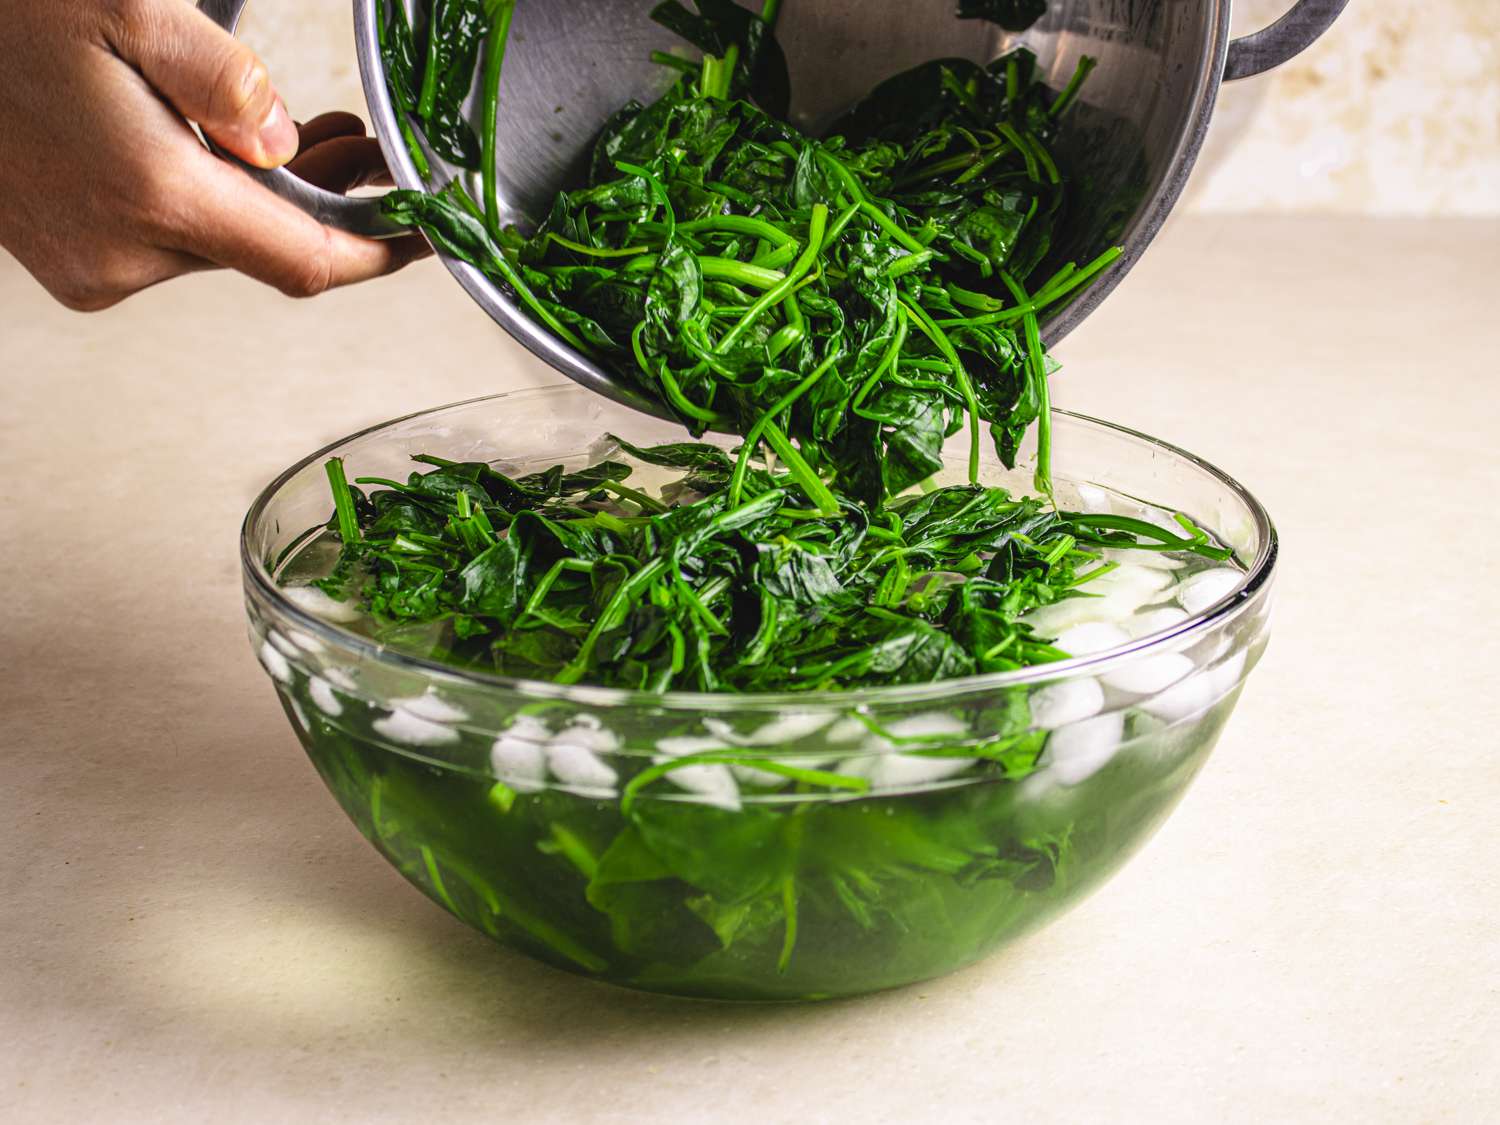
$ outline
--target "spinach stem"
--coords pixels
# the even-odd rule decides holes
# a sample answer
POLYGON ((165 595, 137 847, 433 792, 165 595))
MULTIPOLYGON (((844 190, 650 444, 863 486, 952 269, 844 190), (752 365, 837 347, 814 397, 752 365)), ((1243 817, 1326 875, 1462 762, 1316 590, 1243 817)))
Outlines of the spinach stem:
POLYGON ((730 97, 735 73, 738 66, 740 51, 738 44, 731 44, 724 56, 718 74, 718 88, 715 95, 721 100, 725 100, 730 97))
MULTIPOLYGON (((1036 312, 1032 310, 1025 313, 1023 320, 1024 335, 1027 349, 1027 368, 1038 404, 1037 462, 1034 477, 1034 486, 1049 498, 1053 498, 1052 463, 1052 417, 1049 380, 1047 375, 1045 353, 1042 346, 1036 312)), ((1018 306, 1027 304, 1027 295, 1018 281, 1007 272, 1002 271, 1001 279, 1016 299, 1018 306)))
MULTIPOLYGON (((791 407, 826 375, 839 357, 839 352, 832 352, 814 370, 773 405, 752 427, 745 436, 731 480, 729 491, 729 503, 734 507, 740 503, 745 475, 751 453, 757 447, 766 428, 791 407)), ((825 507, 819 498, 809 495, 821 508, 825 507)), ((831 512, 825 510, 825 514, 834 514, 837 510, 836 506, 831 512)))
POLYGON ((840 513, 841 507, 837 499, 792 443, 783 430, 774 422, 767 422, 763 432, 766 441, 785 464, 795 480, 824 516, 832 517, 840 513))
POLYGON ((1045 286, 1024 303, 994 312, 966 318, 949 318, 938 322, 943 328, 967 325, 984 326, 1009 323, 1023 319, 1028 313, 1039 313, 1090 282, 1102 271, 1122 256, 1124 248, 1112 247, 1101 254, 1090 264, 1080 269, 1060 271, 1048 284, 1052 289, 1045 286))
POLYGON ((927 248, 872 202, 854 174, 840 161, 820 146, 817 151, 817 156, 839 179, 856 202, 858 209, 869 217, 888 235, 912 253, 923 253, 927 248))
POLYGON ((778 960, 778 972, 783 974, 787 971, 796 945, 798 932, 798 903, 796 882, 793 876, 789 875, 783 879, 781 892, 784 918, 784 935, 782 947, 778 960))
POLYGON ((907 338, 909 321, 907 312, 898 305, 897 327, 891 345, 874 372, 870 375, 852 401, 851 408, 856 413, 860 412, 863 403, 875 386, 887 373, 895 368, 907 338))
POLYGON ((823 238, 829 213, 826 204, 819 203, 813 206, 809 224, 807 243, 801 255, 788 273, 776 284, 768 288, 746 313, 721 339, 714 350, 718 355, 726 354, 749 327, 768 309, 794 292, 798 282, 811 270, 823 251, 823 238))
POLYGON ((717 56, 705 55, 702 61, 702 65, 700 81, 700 92, 704 98, 715 98, 719 80, 718 76, 721 65, 721 61, 717 56))
POLYGON ((672 576, 673 587, 686 601, 690 609, 712 633, 721 636, 728 635, 728 630, 686 581, 683 577, 679 566, 674 564, 672 576))
POLYGON ((859 205, 860 210, 873 220, 881 229, 897 242, 914 254, 931 253, 924 246, 866 198, 859 205))
POLYGON ((639 590, 650 585, 665 568, 666 560, 658 558, 636 572, 619 586, 584 639, 576 656, 557 673, 556 682, 563 684, 575 684, 587 670, 595 648, 603 633, 618 626, 629 604, 634 601, 639 590))
POLYGON ((822 249, 826 253, 831 246, 835 243, 855 216, 860 212, 860 205, 857 201, 840 213, 838 217, 828 228, 822 249))
POLYGON ((491 0, 494 4, 492 24, 486 43, 482 93, 482 120, 481 161, 486 222, 491 237, 498 241, 501 236, 501 219, 498 198, 498 112, 501 78, 515 6, 515 0, 491 0))
POLYGON ((678 225, 679 231, 694 232, 706 230, 746 234, 767 240, 779 246, 797 243, 797 239, 782 228, 764 220, 748 216, 730 215, 717 215, 711 217, 683 222, 678 225))
MULTIPOLYGON (((443 40, 440 27, 441 14, 448 0, 434 0, 430 6, 427 28, 427 39, 423 80, 416 109, 417 116, 425 122, 432 118, 436 109, 437 81, 440 68, 440 45, 443 40)), ((402 0, 392 0, 394 4, 402 0)))
POLYGON ((1086 55, 1081 57, 1073 75, 1068 84, 1049 109, 1049 116, 1053 118, 1061 116, 1071 105, 1078 95, 1086 79, 1097 64, 1097 59, 1086 55))
POLYGON ((400 121, 400 129, 409 154, 420 177, 426 181, 431 174, 431 167, 427 156, 408 118, 402 113, 400 121))
POLYGON ((664 390, 670 403, 682 413, 700 422, 711 424, 719 422, 719 416, 711 410, 699 406, 688 399, 678 384, 664 359, 658 373, 664 390))
POLYGON ((620 804, 622 814, 628 815, 646 787, 676 771, 696 765, 734 765, 784 776, 804 784, 854 792, 868 792, 870 784, 867 779, 812 768, 795 766, 775 759, 755 756, 732 750, 713 750, 677 756, 651 765, 634 776, 622 789, 620 804))
POLYGON ((346 548, 360 542, 362 537, 352 493, 345 474, 344 465, 342 458, 332 458, 326 463, 325 470, 331 486, 336 512, 340 538, 346 548))
POLYGON ((614 481, 599 481, 599 488, 621 498, 633 501, 645 511, 660 514, 671 510, 668 506, 644 493, 614 481))
POLYGON ((979 477, 981 439, 979 405, 976 392, 971 379, 960 357, 945 333, 920 306, 903 300, 901 306, 951 365, 968 413, 970 440, 968 471, 970 483, 977 484, 979 477))
POLYGON ((583 256, 602 259, 628 257, 633 258, 649 253, 650 248, 645 246, 636 246, 613 249, 587 246, 549 231, 546 236, 546 241, 583 256))

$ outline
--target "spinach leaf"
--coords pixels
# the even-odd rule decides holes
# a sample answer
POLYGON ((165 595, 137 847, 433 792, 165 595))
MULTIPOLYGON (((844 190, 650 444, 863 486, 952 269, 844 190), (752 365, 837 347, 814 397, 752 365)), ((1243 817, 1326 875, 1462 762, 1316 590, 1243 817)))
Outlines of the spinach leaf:
POLYGON ((1026 30, 1047 13, 1048 0, 959 0, 958 17, 965 19, 983 19, 997 24, 1007 30, 1018 32, 1026 30))

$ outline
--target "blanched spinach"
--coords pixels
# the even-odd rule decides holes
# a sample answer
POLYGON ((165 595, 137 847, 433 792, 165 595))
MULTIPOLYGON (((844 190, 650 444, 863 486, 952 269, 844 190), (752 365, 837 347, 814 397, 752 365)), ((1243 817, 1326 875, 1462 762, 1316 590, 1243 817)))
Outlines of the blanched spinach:
MULTIPOLYGON (((666 1, 655 17, 705 53, 701 69, 664 57, 685 73, 657 104, 626 106, 600 134, 587 181, 569 185, 531 236, 499 227, 493 166, 501 61, 514 2, 488 5, 484 27, 440 5, 426 27, 453 28, 450 46, 386 23, 387 68, 397 105, 433 139, 483 36, 482 202, 456 184, 437 194, 396 192, 388 211, 509 288, 541 324, 667 403, 697 437, 711 427, 740 433, 739 448, 688 440, 643 449, 620 439, 602 462, 514 475, 489 464, 422 456, 406 480, 346 479, 342 462, 328 462, 339 563, 318 585, 365 611, 358 626, 389 645, 452 664, 531 679, 661 692, 817 692, 936 681, 1048 662, 1065 656, 1022 620, 1032 610, 1087 593, 1107 547, 1229 555, 1183 516, 1176 531, 1128 517, 1060 511, 1050 498, 1049 371, 1037 316, 1090 282, 1115 256, 1037 276, 1069 214, 1068 186, 1050 144, 1091 63, 1054 97, 1024 51, 985 66, 939 59, 880 85, 820 141, 787 124, 786 62, 773 34, 775 0, 757 17, 728 0, 666 1), (1009 465, 1030 426, 1039 424, 1038 499, 977 483, 982 424, 1009 465), (971 483, 936 488, 945 439, 968 427, 971 483)), ((1007 687, 935 712, 937 734, 900 736, 849 710, 883 749, 812 733, 703 739, 700 719, 652 709, 652 729, 599 764, 610 785, 587 796, 499 769, 494 732, 454 731, 454 769, 399 751, 381 730, 380 706, 308 678, 291 712, 322 775, 362 830, 414 884, 483 932, 561 966, 630 985, 699 995, 770 999, 850 994, 926 978, 970 961, 1059 908, 1106 874, 1165 812, 1215 731, 1207 719, 1197 746, 1119 765, 1128 783, 1079 789, 1062 802, 1030 799, 1018 782, 1038 770, 1049 736, 1034 725, 1027 688, 1007 687), (967 759, 948 784, 875 782, 885 759, 967 759), (727 806, 671 787, 703 766, 736 778, 727 806)), ((541 762, 579 713, 538 693, 501 734, 541 762)), ((959 14, 1024 27, 1046 6, 1038 0, 963 1, 959 14)), ((446 158, 464 165, 473 147, 454 129, 442 143, 446 158)))
POLYGON ((424 175, 428 174, 426 155, 409 130, 415 123, 437 156, 467 169, 480 168, 481 150, 480 139, 466 118, 464 107, 473 86, 481 47, 500 10, 512 8, 516 0, 435 0, 420 9, 426 17, 413 29, 402 0, 385 0, 379 27, 382 58, 392 99, 414 158, 424 175))
MULTIPOLYGON (((1068 214, 1068 186, 1049 145, 1089 63, 1061 97, 1041 84, 1033 56, 1020 50, 985 67, 962 60, 936 60, 880 85, 821 141, 786 122, 786 64, 773 30, 774 11, 756 15, 729 0, 700 0, 695 9, 667 0, 653 17, 704 51, 704 59, 653 105, 628 104, 598 136, 589 179, 559 193, 548 215, 531 235, 500 229, 489 160, 482 208, 457 183, 437 195, 399 191, 387 200, 388 213, 513 290, 524 307, 557 335, 662 402, 696 435, 713 428, 745 434, 748 452, 765 445, 796 468, 794 484, 832 516, 832 489, 873 506, 934 474, 945 439, 966 431, 974 483, 986 423, 1002 461, 1013 465, 1022 437, 1041 422, 1038 488, 1049 487, 1047 361, 1034 328, 1039 313, 1072 295, 1110 265, 1118 251, 1035 278, 1068 214)), ((499 103, 497 51, 513 4, 494 23, 483 85, 487 112, 499 103)), ((493 118, 488 118, 485 144, 493 149, 493 118)))
POLYGON ((1039 499, 1013 497, 1001 488, 955 486, 892 499, 880 508, 829 490, 835 513, 825 516, 808 498, 825 483, 798 480, 798 469, 774 471, 712 445, 679 443, 643 450, 617 439, 618 457, 571 474, 560 467, 514 479, 485 464, 419 457, 428 468, 401 481, 365 478, 350 486, 338 461, 328 464, 336 513, 330 527, 343 544, 339 570, 321 582, 325 592, 363 607, 375 637, 396 640, 413 625, 442 626, 444 660, 517 677, 655 691, 797 692, 925 682, 1014 669, 1064 656, 1020 621, 1031 610, 1077 594, 1082 581, 1105 571, 1096 547, 1127 546, 1225 556, 1201 531, 1184 522, 1181 536, 1140 521, 1063 512, 1039 499), (627 459, 680 474, 654 490, 632 486, 627 459))

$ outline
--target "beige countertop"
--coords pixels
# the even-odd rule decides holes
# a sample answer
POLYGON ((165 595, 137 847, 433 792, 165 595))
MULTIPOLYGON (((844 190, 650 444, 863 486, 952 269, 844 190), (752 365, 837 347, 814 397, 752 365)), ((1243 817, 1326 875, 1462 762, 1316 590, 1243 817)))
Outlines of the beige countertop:
POLYGON ((0 638, 0 1120, 11 1121, 986 1121, 1492 1120, 1500 1097, 1500 382, 1494 274, 1500 223, 1193 217, 1171 228, 1122 290, 1061 350, 1060 401, 1184 444, 1242 478, 1277 518, 1284 544, 1274 639, 1213 759, 1161 834, 1119 877, 1071 914, 978 967, 930 984, 856 1001, 792 1008, 725 1007, 638 995, 574 979, 497 949, 422 899, 355 834, 304 759, 245 640, 235 546, 240 514, 271 475, 313 448, 355 428, 432 404, 555 379, 511 345, 431 262, 389 282, 299 305, 227 276, 181 281, 93 319, 54 309, 10 261, 0 261, 0 567, 6 579, 0 638))

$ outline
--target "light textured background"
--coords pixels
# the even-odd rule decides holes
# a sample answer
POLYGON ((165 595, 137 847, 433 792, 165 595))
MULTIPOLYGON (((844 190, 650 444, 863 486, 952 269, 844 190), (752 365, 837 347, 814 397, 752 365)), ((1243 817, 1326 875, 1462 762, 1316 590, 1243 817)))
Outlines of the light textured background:
MULTIPOLYGON (((1500 214, 1500 0, 1354 0, 1332 31, 1302 57, 1269 74, 1224 87, 1213 137, 1186 206, 1207 211, 1265 211, 1392 215, 1449 215, 1492 216, 1500 214)), ((1290 0, 1236 0, 1233 28, 1243 34, 1269 24, 1287 8, 1290 0)))
MULTIPOLYGON (((1212 212, 1259 211, 1389 215, 1500 216, 1500 0, 1354 0, 1332 32, 1303 57, 1271 74, 1225 87, 1211 140, 1185 208, 1212 212)), ((269 62, 294 114, 307 116, 326 108, 361 109, 363 100, 354 59, 349 5, 341 0, 253 0, 243 31, 269 62)), ((1273 22, 1292 0, 1236 0, 1235 32, 1247 33, 1273 22)))

